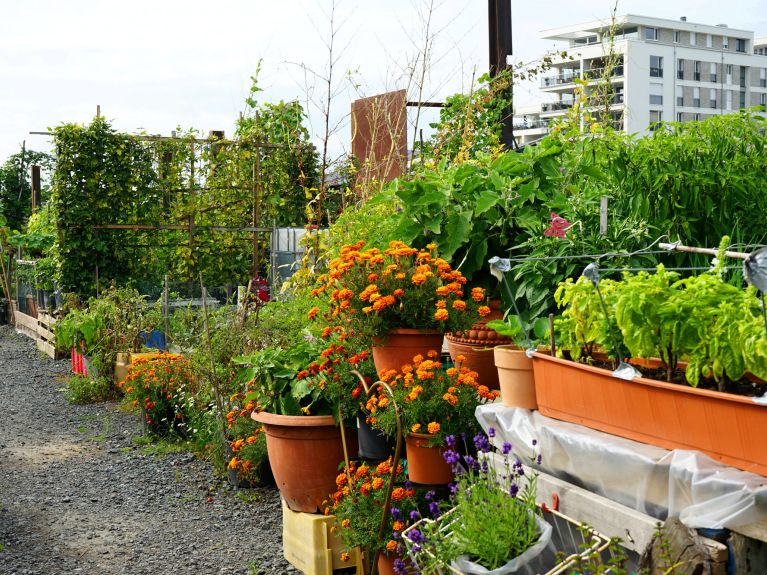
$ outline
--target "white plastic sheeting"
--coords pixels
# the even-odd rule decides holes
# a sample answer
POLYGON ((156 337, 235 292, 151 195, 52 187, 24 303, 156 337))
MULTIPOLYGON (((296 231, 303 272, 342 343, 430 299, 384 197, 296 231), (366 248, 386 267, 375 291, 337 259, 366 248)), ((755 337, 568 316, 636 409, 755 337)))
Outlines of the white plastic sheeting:
MULTIPOLYGON (((540 452, 542 459, 541 464, 531 466, 660 520, 677 516, 690 528, 732 528, 750 524, 767 517, 767 478, 726 466, 697 451, 664 449, 618 437, 581 426, 546 417, 537 412, 519 408, 508 408, 498 402, 477 407, 476 416, 486 433, 489 427, 495 428, 494 446, 500 450, 505 442, 511 443, 516 454, 527 464, 540 452)), ((755 437, 754 441, 767 442, 767 438, 755 437)))

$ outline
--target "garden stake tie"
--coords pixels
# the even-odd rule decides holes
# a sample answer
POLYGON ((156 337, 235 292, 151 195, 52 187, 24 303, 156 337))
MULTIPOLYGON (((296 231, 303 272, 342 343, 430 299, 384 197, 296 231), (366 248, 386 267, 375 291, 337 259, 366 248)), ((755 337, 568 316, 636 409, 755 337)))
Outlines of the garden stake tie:
POLYGON ((640 375, 634 367, 623 361, 623 357, 616 337, 615 336, 606 305, 599 287, 599 281, 600 277, 597 263, 590 263, 584 270, 582 275, 592 282, 597 292, 603 312, 607 321, 610 335, 615 350, 618 355, 619 361, 617 368, 613 372, 613 376, 621 379, 630 380, 640 375))
MULTIPOLYGON (((402 443, 402 434, 401 411, 394 397, 393 391, 388 384, 380 380, 375 382, 369 386, 359 371, 353 369, 352 373, 358 377, 362 385, 367 397, 380 388, 384 390, 390 398, 391 403, 394 407, 396 423, 396 443, 389 483, 387 489, 379 530, 379 540, 383 540, 384 533, 386 529, 387 520, 391 507, 391 499, 394 488, 394 484, 401 455, 402 443)), ((349 460, 346 445, 345 432, 343 424, 341 419, 341 429, 347 475, 349 472, 349 460)), ((378 549, 371 560, 371 575, 376 575, 378 571, 377 561, 382 549, 378 549)))

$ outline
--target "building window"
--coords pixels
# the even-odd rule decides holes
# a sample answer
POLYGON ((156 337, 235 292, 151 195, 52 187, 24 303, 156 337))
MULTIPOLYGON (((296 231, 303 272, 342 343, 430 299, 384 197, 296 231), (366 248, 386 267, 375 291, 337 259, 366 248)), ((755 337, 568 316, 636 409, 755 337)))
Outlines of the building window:
POLYGON ((676 86, 676 105, 679 106, 683 106, 684 104, 683 91, 683 87, 681 86, 676 86))
POLYGON ((650 119, 650 123, 648 129, 651 131, 655 131, 660 127, 662 120, 662 112, 657 110, 650 110, 649 115, 650 119))
POLYGON ((733 68, 731 64, 727 64, 726 67, 726 83, 728 84, 732 84, 732 76, 733 68))
POLYGON ((662 78, 663 76, 663 58, 658 56, 650 56, 650 76, 662 78))
POLYGON ((681 123, 682 122, 684 121, 684 115, 682 112, 678 112, 676 115, 676 121, 681 123))
POLYGON ((759 85, 761 87, 767 87, 767 68, 761 68, 760 70, 759 85))
POLYGON ((690 32, 690 44, 694 46, 695 44, 696 46, 696 33, 694 32, 690 32))
POLYGON ((713 39, 711 34, 706 34, 706 47, 708 48, 712 48, 713 46, 713 39))
POLYGON ((701 62, 699 61, 695 61, 694 64, 694 80, 696 81, 700 81, 701 79, 701 62))
POLYGON ((726 99, 726 105, 725 107, 727 111, 732 111, 732 92, 728 90, 727 92, 726 90, 726 96, 725 101, 726 99))
POLYGON ((699 108, 700 106, 700 88, 696 87, 694 88, 693 89, 693 106, 699 108))
POLYGON ((701 114, 699 113, 695 113, 693 117, 694 121, 700 121, 701 119, 701 114))
POLYGON ((663 105, 663 84, 651 83, 649 87, 650 94, 649 97, 649 103, 652 105, 663 105))
POLYGON ((744 109, 746 106, 746 92, 744 91, 740 91, 739 106, 740 109, 744 109))
POLYGON ((745 53, 746 49, 746 40, 744 39, 736 39, 736 46, 735 48, 737 52, 740 52, 745 53))
POLYGON ((684 78, 684 69, 685 65, 683 59, 678 59, 677 62, 677 79, 683 80, 684 78))
POLYGON ((675 43, 679 43, 681 38, 681 32, 677 30, 674 30, 673 33, 673 42, 675 43))
POLYGON ((760 105, 763 106, 767 106, 767 94, 763 93, 761 93, 760 96, 760 105))
POLYGON ((716 89, 710 89, 710 96, 709 98, 710 102, 710 106, 713 110, 717 107, 716 94, 716 89))
POLYGON ((740 87, 745 88, 746 86, 746 80, 747 68, 744 66, 740 66, 740 87))
POLYGON ((729 49, 729 37, 727 36, 723 36, 722 39, 722 48, 725 49, 729 49))
POLYGON ((658 40, 658 29, 656 28, 650 27, 646 27, 645 30, 645 39, 648 40, 658 40))
POLYGON ((710 81, 716 83, 717 81, 717 64, 715 63, 710 63, 710 81))

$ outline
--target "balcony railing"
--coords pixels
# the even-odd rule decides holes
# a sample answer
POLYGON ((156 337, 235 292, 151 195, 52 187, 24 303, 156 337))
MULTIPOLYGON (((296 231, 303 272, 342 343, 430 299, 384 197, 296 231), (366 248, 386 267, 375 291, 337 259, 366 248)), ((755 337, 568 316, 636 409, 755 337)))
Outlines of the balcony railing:
POLYGON ((535 121, 523 122, 517 122, 513 124, 513 128, 520 131, 524 130, 535 129, 548 128, 550 124, 549 120, 533 120, 535 121))
POLYGON ((565 84, 571 83, 576 79, 580 78, 580 72, 575 72, 563 74, 553 76, 549 76, 541 78, 541 88, 553 87, 565 84))
MULTIPOLYGON (((585 71, 584 74, 585 78, 590 80, 601 79, 604 75, 606 70, 605 66, 600 68, 595 68, 585 71)), ((624 74, 624 70, 623 65, 617 65, 612 68, 611 78, 622 77, 624 74)))
POLYGON ((566 110, 572 107, 574 103, 565 101, 563 102, 546 102, 541 104, 541 112, 552 112, 557 111, 566 110))

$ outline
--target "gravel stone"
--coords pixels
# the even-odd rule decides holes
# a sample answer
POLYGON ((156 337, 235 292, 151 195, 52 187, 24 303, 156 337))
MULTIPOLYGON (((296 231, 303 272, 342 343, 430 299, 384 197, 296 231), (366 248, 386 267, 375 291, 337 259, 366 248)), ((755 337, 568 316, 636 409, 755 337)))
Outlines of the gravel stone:
POLYGON ((300 574, 283 558, 280 499, 277 490, 266 486, 244 491, 256 501, 246 504, 226 482, 216 478, 210 465, 187 452, 158 456, 142 454, 131 438, 142 433, 137 417, 119 410, 117 402, 81 406, 69 404, 61 389, 69 375, 69 360, 53 361, 37 351, 33 341, 5 326, 0 326, 0 546, 0 571, 3 575, 42 574, 207 575, 279 575, 300 574))

